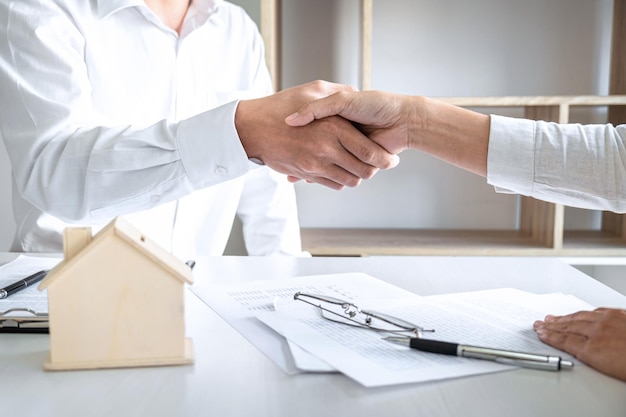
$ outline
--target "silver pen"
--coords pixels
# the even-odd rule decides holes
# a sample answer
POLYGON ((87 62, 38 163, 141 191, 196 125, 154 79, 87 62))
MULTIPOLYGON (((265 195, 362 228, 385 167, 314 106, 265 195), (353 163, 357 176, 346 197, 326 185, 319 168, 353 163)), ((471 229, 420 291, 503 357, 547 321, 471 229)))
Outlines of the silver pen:
POLYGON ((404 337, 385 337, 384 340, 412 348, 420 351, 472 358, 488 360, 504 364, 542 370, 558 371, 562 369, 571 369, 574 365, 572 361, 565 360, 558 356, 519 352, 460 344, 435 340, 427 339, 404 337))

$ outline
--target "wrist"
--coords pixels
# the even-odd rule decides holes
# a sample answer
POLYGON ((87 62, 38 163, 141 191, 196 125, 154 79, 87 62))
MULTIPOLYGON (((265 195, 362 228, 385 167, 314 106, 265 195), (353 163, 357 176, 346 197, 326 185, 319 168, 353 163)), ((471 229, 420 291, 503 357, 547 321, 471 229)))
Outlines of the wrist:
POLYGON ((489 137, 490 121, 489 116, 479 113, 435 99, 424 97, 417 97, 414 106, 411 135, 412 142, 411 146, 457 166, 485 177, 489 137))
POLYGON ((430 99, 423 96, 409 96, 406 101, 404 114, 406 114, 407 144, 409 149, 424 149, 424 142, 429 135, 427 131, 429 125, 428 120, 432 120, 432 116, 429 113, 431 112, 430 99))
POLYGON ((260 148, 258 149, 256 141, 252 138, 256 137, 253 132, 255 124, 258 129, 258 124, 254 119, 255 112, 254 109, 254 104, 255 100, 241 100, 237 105, 234 118, 234 124, 240 141, 249 159, 251 158, 255 160, 263 161, 260 148))

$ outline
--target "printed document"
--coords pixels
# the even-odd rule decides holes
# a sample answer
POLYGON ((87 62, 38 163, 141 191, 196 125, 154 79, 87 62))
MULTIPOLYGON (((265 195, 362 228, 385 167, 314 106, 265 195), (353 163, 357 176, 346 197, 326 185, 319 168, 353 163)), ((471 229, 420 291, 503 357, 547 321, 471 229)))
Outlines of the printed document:
POLYGON ((287 373, 293 374, 305 371, 310 372, 325 372, 334 371, 333 367, 319 358, 306 352, 260 321, 256 316, 257 312, 274 311, 276 299, 287 300, 293 299, 293 295, 298 291, 325 294, 338 298, 358 301, 375 300, 395 300, 408 297, 417 298, 415 294, 384 282, 363 273, 345 273, 314 276, 308 276, 276 280, 264 280, 218 285, 195 284, 189 288, 195 294, 219 315, 287 373))
MULTIPOLYGON (((312 354, 363 385, 368 387, 407 383, 423 382, 517 369, 511 366, 483 360, 423 352, 392 344, 382 339, 383 335, 375 331, 343 325, 322 318, 317 308, 293 303, 291 308, 280 308, 273 312, 258 313, 258 318, 306 351, 312 354)), ((408 302, 402 300, 372 304, 367 307, 408 321, 426 328, 435 329, 435 333, 424 333, 423 337, 456 343, 524 352, 555 355, 570 359, 570 356, 541 342, 532 329, 533 322, 549 314, 564 314, 593 307, 574 297, 561 294, 536 295, 513 289, 498 289, 484 291, 424 297, 408 302)))
POLYGON ((509 371, 517 368, 488 361, 422 352, 387 342, 382 339, 385 335, 368 329, 351 327, 324 319, 317 308, 293 299, 295 292, 322 294, 352 302, 362 308, 379 311, 427 328, 435 328, 435 333, 425 333, 424 337, 457 343, 541 354, 561 355, 566 360, 572 357, 541 342, 532 329, 533 322, 550 314, 565 314, 594 307, 572 296, 561 294, 535 294, 513 289, 502 289, 422 297, 362 273, 347 273, 214 285, 196 284, 190 288, 193 292, 267 356, 288 373, 339 371, 363 385, 368 387, 432 381, 494 372, 509 371))

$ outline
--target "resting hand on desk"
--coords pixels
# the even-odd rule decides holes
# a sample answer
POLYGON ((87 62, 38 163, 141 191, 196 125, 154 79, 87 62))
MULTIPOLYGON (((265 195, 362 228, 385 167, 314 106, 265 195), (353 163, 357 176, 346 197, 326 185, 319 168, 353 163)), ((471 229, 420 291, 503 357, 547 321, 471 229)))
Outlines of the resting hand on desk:
POLYGON ((533 324, 535 330, 542 341, 573 355, 578 359, 601 372, 626 382, 626 310, 603 308, 599 308, 593 311, 581 311, 573 314, 562 316, 546 316, 545 321, 537 321, 533 324))

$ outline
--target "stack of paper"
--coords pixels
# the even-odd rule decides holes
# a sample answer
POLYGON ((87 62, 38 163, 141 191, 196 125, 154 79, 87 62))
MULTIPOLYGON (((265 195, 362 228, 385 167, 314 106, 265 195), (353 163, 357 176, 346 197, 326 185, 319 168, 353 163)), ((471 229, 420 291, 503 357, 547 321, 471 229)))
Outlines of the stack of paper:
POLYGON ((191 290, 251 342, 288 373, 307 371, 325 372, 337 370, 366 386, 378 386, 403 383, 431 381, 515 369, 513 367, 492 362, 416 351, 384 341, 380 333, 365 329, 347 326, 324 319, 316 308, 292 299, 297 291, 321 294, 353 302, 360 307, 382 312, 434 330, 428 337, 451 342, 517 351, 568 356, 538 340, 532 328, 532 323, 548 314, 565 314, 593 307, 574 297, 561 294, 536 295, 513 289, 503 289, 425 297, 421 297, 361 273, 301 277, 282 280, 261 281, 224 285, 194 285, 191 290))

